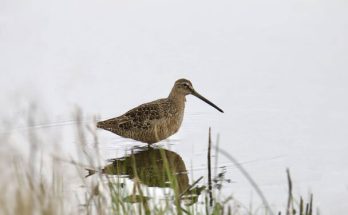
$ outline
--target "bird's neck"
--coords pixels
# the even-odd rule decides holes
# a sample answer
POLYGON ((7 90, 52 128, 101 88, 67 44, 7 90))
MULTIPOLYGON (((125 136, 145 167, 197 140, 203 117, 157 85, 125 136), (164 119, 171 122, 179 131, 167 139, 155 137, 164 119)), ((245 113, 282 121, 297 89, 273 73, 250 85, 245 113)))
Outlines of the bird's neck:
POLYGON ((174 90, 172 90, 168 97, 168 99, 169 99, 175 103, 179 106, 184 106, 185 104, 186 99, 184 94, 182 94, 174 90))

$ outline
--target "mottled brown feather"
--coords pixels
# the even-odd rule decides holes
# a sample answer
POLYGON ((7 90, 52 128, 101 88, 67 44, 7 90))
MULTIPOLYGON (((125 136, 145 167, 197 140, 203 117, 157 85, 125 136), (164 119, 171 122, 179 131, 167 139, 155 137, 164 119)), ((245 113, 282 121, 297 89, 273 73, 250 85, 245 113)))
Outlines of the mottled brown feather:
POLYGON ((194 90, 191 81, 184 79, 178 79, 175 83, 168 97, 166 98, 143 104, 137 107, 132 109, 121 116, 103 121, 97 123, 97 127, 104 129, 124 137, 129 138, 150 144, 155 143, 167 138, 177 132, 181 125, 183 119, 185 104, 185 96, 191 94, 196 96, 220 111, 223 112, 222 110, 199 94, 194 90))
POLYGON ((121 116, 103 121, 97 123, 97 127, 102 128, 109 131, 117 134, 124 137, 133 139, 148 143, 154 143, 166 138, 177 131, 181 124, 181 119, 179 124, 173 122, 178 115, 181 111, 173 101, 169 99, 160 99, 155 101, 143 104, 137 107, 132 109, 121 116), (170 129, 166 129, 161 126, 169 122, 171 125, 166 126, 169 128, 177 125, 179 127, 173 132, 169 132, 170 129), (162 133, 164 132, 168 133, 167 135, 162 133))

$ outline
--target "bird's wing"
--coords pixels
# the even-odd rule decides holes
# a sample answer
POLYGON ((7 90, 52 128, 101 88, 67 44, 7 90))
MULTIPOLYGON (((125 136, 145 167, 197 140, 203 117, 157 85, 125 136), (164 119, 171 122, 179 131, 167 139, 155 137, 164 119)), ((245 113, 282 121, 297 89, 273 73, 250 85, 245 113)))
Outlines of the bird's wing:
POLYGON ((171 113, 167 111, 170 105, 170 102, 164 99, 160 99, 152 102, 143 104, 137 107, 132 109, 121 116, 103 121, 100 122, 96 125, 101 128, 115 132, 118 130, 128 131, 132 129, 137 129, 146 130, 151 128, 157 121, 165 118, 171 113))
POLYGON ((118 123, 120 128, 127 130, 127 129, 131 128, 135 128, 145 130, 149 129, 155 122, 155 121, 160 120, 165 117, 166 117, 168 113, 164 110, 166 110, 169 103, 164 100, 156 100, 156 101, 144 104, 137 107, 129 111, 123 115, 120 119, 118 123))

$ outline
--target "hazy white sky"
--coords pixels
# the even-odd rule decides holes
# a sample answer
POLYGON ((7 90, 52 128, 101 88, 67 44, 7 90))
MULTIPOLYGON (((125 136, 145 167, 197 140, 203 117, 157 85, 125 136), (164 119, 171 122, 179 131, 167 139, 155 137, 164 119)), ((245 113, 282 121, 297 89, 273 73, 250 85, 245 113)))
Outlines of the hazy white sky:
POLYGON ((287 1, 271 0, 259 1, 255 0, 239 1, 178 0, 174 1, 106 0, 101 1, 81 0, 62 0, 58 1, 36 0, 0 0, 0 116, 7 117, 14 115, 29 101, 35 101, 42 105, 51 119, 61 118, 68 119, 76 104, 89 114, 97 114, 104 118, 116 116, 137 105, 167 95, 175 80, 182 77, 189 78, 197 90, 226 111, 223 115, 194 98, 188 97, 187 111, 182 130, 174 137, 190 143, 178 145, 176 150, 183 151, 183 159, 190 163, 192 148, 199 149, 199 144, 206 141, 206 130, 208 125, 221 134, 221 147, 233 148, 233 154, 242 160, 282 156, 282 159, 250 167, 250 171, 269 193, 270 202, 278 201, 274 184, 284 184, 284 169, 290 166, 298 180, 297 191, 303 193, 312 190, 323 214, 342 214, 348 212, 348 171, 348 145, 348 102, 347 98, 348 86, 348 2, 343 0, 293 0, 287 1))

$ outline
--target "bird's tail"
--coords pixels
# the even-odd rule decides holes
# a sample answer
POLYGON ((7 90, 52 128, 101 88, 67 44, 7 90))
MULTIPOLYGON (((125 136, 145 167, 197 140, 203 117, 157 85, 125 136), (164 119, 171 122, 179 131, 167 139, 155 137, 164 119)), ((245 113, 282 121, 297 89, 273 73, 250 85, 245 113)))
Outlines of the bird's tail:
POLYGON ((99 128, 103 128, 104 129, 114 126, 118 124, 118 120, 115 118, 111 118, 113 119, 110 119, 102 121, 97 122, 97 125, 95 125, 99 128))
POLYGON ((98 128, 104 129, 109 131, 114 132, 115 128, 117 128, 119 124, 120 123, 118 118, 111 118, 113 119, 104 120, 106 121, 101 121, 97 122, 96 127, 97 125, 97 129, 98 128))
POLYGON ((99 121, 99 123, 98 121, 96 125, 98 129, 99 128, 103 128, 104 126, 103 127, 104 122, 103 124, 104 121, 99 121))

